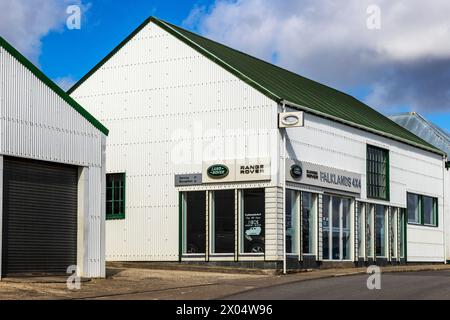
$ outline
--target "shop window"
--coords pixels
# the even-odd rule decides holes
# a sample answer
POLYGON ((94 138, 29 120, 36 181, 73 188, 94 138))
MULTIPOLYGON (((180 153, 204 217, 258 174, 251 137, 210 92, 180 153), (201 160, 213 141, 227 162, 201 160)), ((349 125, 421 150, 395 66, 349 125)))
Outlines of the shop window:
POLYGON ((351 256, 351 245, 350 241, 351 227, 350 221, 351 217, 351 200, 346 198, 342 198, 334 196, 323 196, 322 232, 323 242, 323 259, 336 260, 350 260, 351 256))
POLYGON ((375 199, 389 200, 389 151, 384 149, 368 145, 367 148, 367 197, 375 199))
POLYGON ((436 198, 420 195, 409 193, 408 192, 407 199, 408 223, 429 226, 438 226, 438 199, 436 198))
POLYGON ((343 249, 342 255, 342 259, 347 260, 351 259, 350 258, 350 237, 351 233, 350 222, 350 209, 351 203, 350 199, 342 199, 342 251, 343 249))
POLYGON ((373 233, 374 227, 373 229, 374 213, 374 206, 372 205, 368 205, 367 203, 366 208, 366 240, 367 256, 373 258, 374 258, 374 240, 373 233))
POLYGON ((315 224, 316 210, 316 196, 310 193, 306 192, 301 192, 302 216, 302 244, 303 254, 314 254, 315 242, 315 230, 316 222, 315 224))
POLYGON ((400 258, 403 259, 406 257, 406 214, 404 209, 400 209, 399 213, 400 215, 398 220, 399 222, 399 240, 400 254, 400 258))
POLYGON ((358 256, 362 258, 364 258, 365 254, 365 247, 364 249, 365 243, 365 223, 366 205, 363 203, 359 203, 358 218, 358 228, 357 232, 358 244, 358 256))
POLYGON ((376 232, 376 256, 379 257, 386 257, 386 211, 385 206, 379 205, 375 205, 375 214, 376 226, 375 225, 376 232))
POLYGON ((114 174, 106 174, 106 219, 109 220, 125 219, 125 173, 118 173, 114 174))
POLYGON ((390 211, 390 213, 389 218, 390 216, 389 224, 390 228, 389 229, 390 250, 390 254, 392 258, 397 258, 397 253, 398 249, 397 242, 397 232, 398 228, 397 227, 398 213, 398 209, 393 207, 390 211))
POLYGON ((235 251, 235 190, 225 190, 223 191, 216 191, 212 193, 212 207, 211 205, 213 226, 211 244, 212 249, 211 252, 218 254, 233 254, 235 251))
POLYGON ((247 189, 241 191, 242 197, 242 214, 241 212, 242 232, 241 251, 244 253, 263 254, 265 250, 265 189, 247 189))
POLYGON ((202 191, 198 192, 189 192, 183 193, 182 203, 182 207, 184 226, 184 248, 183 253, 188 254, 204 254, 206 251, 206 192, 202 191))
POLYGON ((286 202, 285 206, 286 214, 286 221, 285 225, 286 229, 286 253, 291 254, 298 254, 298 238, 299 240, 298 233, 298 192, 291 190, 286 190, 286 202))
POLYGON ((330 258, 330 206, 331 200, 330 196, 324 195, 322 198, 322 251, 323 259, 325 260, 329 260, 330 258))

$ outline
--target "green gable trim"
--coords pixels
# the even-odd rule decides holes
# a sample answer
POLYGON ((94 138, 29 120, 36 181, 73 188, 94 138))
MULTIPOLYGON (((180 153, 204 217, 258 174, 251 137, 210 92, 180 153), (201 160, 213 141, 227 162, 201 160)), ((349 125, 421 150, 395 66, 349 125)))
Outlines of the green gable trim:
POLYGON ((284 103, 289 106, 338 122, 426 150, 443 156, 444 153, 365 104, 349 95, 254 57, 198 35, 151 16, 123 41, 72 88, 67 92, 71 93, 96 71, 151 21, 184 43, 237 77, 269 98, 280 104, 284 103))
POLYGON ((108 129, 104 126, 95 118, 57 85, 51 80, 41 71, 18 51, 4 39, 0 36, 0 47, 2 47, 32 73, 74 109, 87 120, 96 128, 104 134, 108 136, 109 132, 108 129))

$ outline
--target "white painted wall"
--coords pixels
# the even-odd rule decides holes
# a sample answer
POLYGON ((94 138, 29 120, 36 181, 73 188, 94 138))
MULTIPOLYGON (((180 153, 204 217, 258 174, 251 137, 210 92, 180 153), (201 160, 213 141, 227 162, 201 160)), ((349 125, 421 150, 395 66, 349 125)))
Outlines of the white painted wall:
MULTIPOLYGON (((110 129, 107 145, 107 173, 126 172, 126 220, 106 221, 106 254, 109 261, 178 261, 178 191, 174 186, 174 174, 201 173, 202 161, 271 157, 272 166, 276 171, 278 158, 277 104, 263 95, 154 24, 150 23, 77 89, 72 96, 110 129)), ((229 188, 234 184, 208 187, 206 189, 229 188)), ((272 180, 277 181, 275 170, 272 174, 272 180)), ((272 182, 268 182, 259 186, 270 186, 272 182)))
POLYGON ((408 225, 408 262, 437 261, 442 262, 444 258, 444 227, 442 222, 444 217, 443 192, 444 181, 443 174, 443 161, 442 156, 432 153, 361 130, 347 126, 309 114, 305 114, 305 127, 288 129, 289 140, 287 144, 288 154, 290 158, 301 160, 327 166, 358 173, 362 175, 362 188, 361 201, 374 202, 366 199, 366 145, 370 144, 390 150, 391 202, 378 201, 379 203, 404 208, 406 207, 406 192, 410 192, 437 197, 439 202, 439 228, 434 228, 408 225))
POLYGON ((80 229, 85 233, 82 238, 84 243, 79 248, 78 254, 85 256, 82 275, 88 277, 105 277, 104 243, 104 197, 105 181, 104 174, 106 137, 87 120, 4 49, 0 47, 0 154, 17 157, 69 164, 86 168, 88 172, 86 176, 89 196, 87 203, 80 209, 87 212, 80 212, 85 218, 85 227, 80 229))

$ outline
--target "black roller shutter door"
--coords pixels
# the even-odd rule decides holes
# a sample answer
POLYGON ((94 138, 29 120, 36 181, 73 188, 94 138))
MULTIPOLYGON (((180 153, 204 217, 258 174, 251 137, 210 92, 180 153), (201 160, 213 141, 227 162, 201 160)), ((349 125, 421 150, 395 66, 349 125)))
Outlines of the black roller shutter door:
POLYGON ((68 266, 76 265, 77 257, 77 191, 78 171, 77 167, 38 161, 4 157, 3 204, 3 233, 2 256, 2 275, 23 274, 65 274, 68 266))

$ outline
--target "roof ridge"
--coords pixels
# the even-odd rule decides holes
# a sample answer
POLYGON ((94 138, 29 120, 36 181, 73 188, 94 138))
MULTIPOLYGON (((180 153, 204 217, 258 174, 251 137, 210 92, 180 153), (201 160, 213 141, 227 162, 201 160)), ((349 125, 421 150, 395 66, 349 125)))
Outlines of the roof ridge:
POLYGON ((434 153, 443 154, 441 151, 388 118, 383 114, 351 95, 316 81, 312 80, 276 65, 197 34, 150 15, 137 29, 136 29, 70 89, 67 93, 72 93, 77 88, 89 77, 100 68, 140 31, 151 22, 201 54, 275 102, 280 103, 284 101, 293 103, 299 109, 339 122, 394 140, 414 146, 434 153))
POLYGON ((0 35, 0 48, 4 48, 12 56, 23 66, 27 69, 42 82, 51 90, 55 93, 68 104, 76 111, 96 128, 106 135, 109 135, 109 130, 99 121, 85 109, 68 94, 55 83, 47 76, 36 66, 28 59, 16 49, 7 41, 2 37, 0 35))
MULTIPOLYGON (((267 61, 240 50, 219 42, 206 37, 191 31, 175 25, 166 21, 162 19, 159 19, 155 17, 150 17, 150 19, 155 21, 159 21, 173 28, 177 29, 181 29, 184 31, 201 38, 227 48, 234 51, 244 55, 250 58, 261 62, 269 66, 274 67, 281 70, 289 73, 294 76, 303 78, 304 80, 313 82, 316 84, 339 93, 347 96, 351 98, 356 99, 355 97, 345 92, 322 83, 310 78, 306 77, 286 68, 267 61)), ((203 48, 204 50, 208 51, 207 49, 203 48)))

